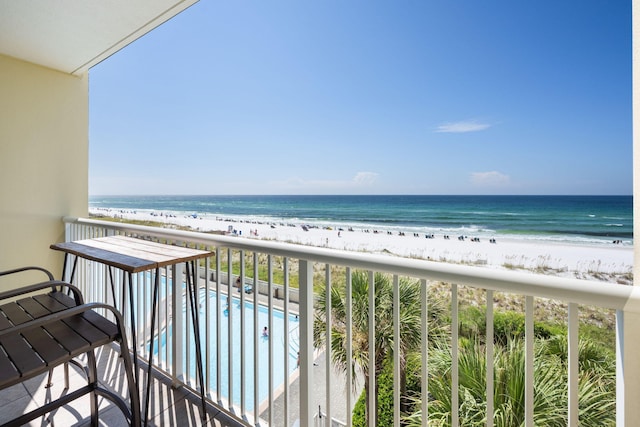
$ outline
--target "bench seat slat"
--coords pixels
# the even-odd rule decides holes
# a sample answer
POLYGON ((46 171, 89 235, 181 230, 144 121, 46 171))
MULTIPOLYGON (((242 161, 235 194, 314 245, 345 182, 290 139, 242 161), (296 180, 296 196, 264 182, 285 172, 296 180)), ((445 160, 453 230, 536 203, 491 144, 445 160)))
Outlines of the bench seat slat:
POLYGON ((79 335, 82 337, 93 346, 102 345, 101 343, 106 343, 112 341, 117 334, 112 336, 112 335, 107 334, 92 324, 86 317, 92 313, 96 314, 90 311, 78 316, 74 316, 64 320, 65 323, 79 335))
POLYGON ((15 325, 17 325, 33 320, 16 302, 12 302, 1 306, 0 308, 5 314, 10 321, 15 325))
POLYGON ((36 328, 25 332, 22 334, 29 344, 38 354, 48 366, 55 366, 69 356, 69 352, 62 348, 59 343, 46 333, 44 329, 40 328, 36 328))
POLYGON ((51 311, 47 309, 42 305, 32 298, 26 298, 17 301, 17 304, 30 316, 35 319, 41 317, 51 314, 51 311))
POLYGON ((46 367, 44 361, 40 359, 29 345, 25 341, 21 335, 17 334, 10 334, 0 339, 0 343, 7 353, 13 363, 22 376, 30 375, 46 367))
POLYGON ((48 333, 67 351, 73 356, 87 351, 91 349, 91 344, 65 323, 62 321, 55 321, 44 326, 48 333))
POLYGON ((76 305, 75 301, 71 298, 63 293, 59 292, 53 292, 55 293, 43 294, 34 296, 33 300, 34 299, 52 313, 61 311, 71 307, 75 307, 76 305))
POLYGON ((3 387, 4 384, 14 383, 20 378, 20 374, 7 356, 4 351, 0 350, 0 387, 3 387))
POLYGON ((115 339, 120 335, 116 324, 101 316, 93 311, 88 311, 84 313, 83 317, 94 326, 112 339, 115 339))
MULTIPOLYGON (((55 366, 68 357, 70 353, 61 347, 58 343, 41 328, 35 328, 23 332, 21 338, 16 337, 10 338, 10 342, 21 343, 17 344, 16 353, 13 348, 6 350, 16 365, 23 374, 28 373, 38 368, 42 362, 48 366, 55 366), (38 357, 34 357, 33 353, 34 349, 38 357), (23 355, 28 360, 21 360, 23 355)), ((16 325, 22 324, 35 318, 42 317, 51 313, 32 298, 25 298, 13 303, 6 304, 1 307, 11 322, 16 325)))
MULTIPOLYGON (((89 350, 91 348, 90 343, 85 340, 71 327, 61 321, 57 321, 46 325, 44 327, 51 337, 41 328, 23 334, 34 348, 48 364, 57 362, 66 356, 79 354, 89 350)), ((18 301, 18 303, 28 314, 34 318, 38 318, 53 313, 65 310, 67 307, 48 295, 38 295, 33 298, 26 298, 18 301)))
POLYGON ((10 328, 13 326, 9 320, 3 315, 0 312, 0 330, 2 330, 10 328))

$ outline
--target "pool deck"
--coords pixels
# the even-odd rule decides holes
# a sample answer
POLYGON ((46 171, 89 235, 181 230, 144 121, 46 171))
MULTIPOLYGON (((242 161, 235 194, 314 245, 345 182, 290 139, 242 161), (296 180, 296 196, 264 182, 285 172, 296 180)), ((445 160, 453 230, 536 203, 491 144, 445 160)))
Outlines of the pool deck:
MULTIPOLYGON (((352 411, 347 409, 346 388, 346 379, 344 375, 330 368, 331 400, 331 417, 343 423, 352 411)), ((311 406, 317 415, 318 407, 326 414, 326 389, 325 385, 326 371, 326 360, 324 351, 316 352, 316 357, 313 367, 313 375, 319 387, 314 387, 313 401, 311 406)), ((288 422, 289 426, 294 426, 299 417, 299 402, 300 396, 298 375, 296 371, 290 376, 289 395, 289 413, 288 422)), ((285 402, 284 387, 280 387, 277 391, 273 406, 274 416, 274 426, 285 426, 284 408, 285 402)), ((352 408, 361 394, 364 381, 360 376, 358 380, 358 386, 352 394, 351 402, 352 408)), ((284 311, 284 300, 273 297, 274 307, 284 311)), ((295 302, 289 301, 289 310, 295 313, 299 313, 299 305, 295 302)), ((258 294, 258 303, 268 305, 268 295, 258 294)), ((268 408, 259 415, 262 420, 269 420, 268 408)), ((245 298, 253 303, 253 294, 245 294, 245 298)), ((227 285, 221 285, 220 292, 227 293, 227 285)), ((234 286, 233 296, 239 295, 238 289, 234 286)), ((247 279, 246 284, 251 283, 247 279)))
MULTIPOLYGON (((331 367, 330 372, 330 379, 331 389, 330 393, 331 417, 343 423, 352 410, 347 408, 346 389, 346 377, 331 367)), ((323 413, 327 413, 326 404, 326 388, 325 384, 326 372, 326 360, 324 351, 318 351, 313 366, 313 376, 319 386, 314 388, 313 402, 311 406, 316 414, 320 408, 323 413)), ((289 426, 294 426, 299 419, 299 403, 300 397, 298 376, 297 371, 290 376, 289 395, 289 413, 288 422, 289 426)), ((284 386, 281 386, 277 391, 273 406, 274 416, 274 426, 285 426, 284 410, 285 406, 284 386)), ((353 408, 362 391, 363 379, 360 377, 355 391, 352 392, 351 403, 353 408)), ((273 297, 274 308, 284 310, 284 300, 273 297)), ((298 303, 289 301, 289 310, 295 313, 299 312, 298 303)), ((258 302, 267 305, 269 296, 258 294, 258 302)), ((262 420, 269 420, 268 408, 259 415, 262 420)), ((245 294, 245 298, 249 298, 253 303, 253 294, 245 294)), ((227 292, 226 285, 220 291, 227 292)), ((238 295, 237 290, 234 286, 234 294, 238 295)))
MULTIPOLYGON (((335 420, 345 423, 347 416, 352 411, 347 409, 346 388, 346 379, 344 375, 336 372, 333 368, 330 369, 331 383, 331 389, 330 393, 331 417, 335 420)), ((313 368, 313 375, 320 387, 314 387, 314 393, 312 405, 313 411, 317 414, 319 407, 325 415, 327 413, 326 402, 326 386, 325 388, 326 363, 325 352, 320 352, 315 360, 313 368)), ((295 374, 289 388, 289 426, 293 426, 299 418, 299 379, 295 374)), ((273 406, 275 426, 285 426, 284 415, 285 396, 281 393, 275 400, 273 406)), ((351 405, 354 405, 361 393, 363 381, 359 377, 359 385, 354 393, 352 391, 351 405)), ((263 420, 268 420, 269 415, 267 410, 260 414, 263 420)))

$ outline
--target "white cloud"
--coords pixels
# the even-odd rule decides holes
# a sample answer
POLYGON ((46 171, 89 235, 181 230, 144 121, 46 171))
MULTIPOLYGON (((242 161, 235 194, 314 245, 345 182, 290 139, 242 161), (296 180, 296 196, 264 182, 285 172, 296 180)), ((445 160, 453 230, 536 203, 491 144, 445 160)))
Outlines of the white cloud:
POLYGON ((362 186, 368 186, 374 184, 377 180, 379 174, 374 172, 358 172, 355 176, 352 181, 355 185, 362 186))
POLYGON ((437 127, 436 132, 443 133, 460 133, 475 132, 485 130, 492 126, 486 123, 482 123, 475 120, 466 120, 468 121, 450 122, 441 124, 437 127))
POLYGON ((471 173, 470 178, 471 183, 476 186, 487 187, 504 187, 510 185, 510 177, 497 171, 490 171, 488 172, 475 172, 471 173))

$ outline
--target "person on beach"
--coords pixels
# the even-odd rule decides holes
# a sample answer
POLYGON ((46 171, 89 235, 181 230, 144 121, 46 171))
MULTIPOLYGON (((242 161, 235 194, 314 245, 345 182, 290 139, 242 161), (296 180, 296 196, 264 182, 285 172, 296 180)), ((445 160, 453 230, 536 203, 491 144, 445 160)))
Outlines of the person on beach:
POLYGON ((262 336, 266 338, 267 337, 269 336, 268 329, 268 328, 266 325, 263 329, 262 336))

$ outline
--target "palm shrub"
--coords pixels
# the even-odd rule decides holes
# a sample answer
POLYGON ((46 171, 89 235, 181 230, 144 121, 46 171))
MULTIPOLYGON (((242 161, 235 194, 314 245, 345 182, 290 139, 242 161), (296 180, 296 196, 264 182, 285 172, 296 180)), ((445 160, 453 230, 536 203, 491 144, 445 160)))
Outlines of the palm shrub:
MULTIPOLYGON (((387 358, 377 379, 378 390, 377 399, 378 410, 377 419, 377 425, 389 426, 393 425, 393 417, 394 413, 393 402, 393 359, 387 358)), ((360 396, 354 407, 352 415, 352 427, 365 427, 368 425, 366 415, 367 394, 363 391, 360 396)))
MULTIPOLYGON (((525 317, 523 313, 511 311, 496 311, 494 314, 494 342, 500 344, 505 345, 510 339, 517 338, 523 338, 525 333, 525 317)), ((472 339, 483 339, 486 335, 486 311, 484 307, 467 306, 460 310, 459 332, 461 337, 472 339)), ((539 338, 546 339, 566 333, 566 327, 559 325, 555 325, 544 322, 534 322, 534 337, 539 338)))
MULTIPOLYGON (((615 373, 615 355, 613 351, 599 343, 587 338, 580 338, 578 346, 578 361, 580 370, 594 372, 602 374, 615 373)), ((558 355, 566 366, 568 358, 568 340, 566 335, 555 335, 547 341, 546 351, 550 354, 558 355)))
MULTIPOLYGON (((362 372, 364 379, 365 416, 377 422, 378 408, 368 408, 369 383, 372 377, 376 378, 376 396, 379 392, 379 378, 386 360, 393 357, 394 346, 393 321, 393 282, 391 276, 379 273, 374 274, 374 340, 375 364, 372 372, 369 365, 369 285, 369 274, 365 271, 354 271, 351 278, 352 294, 352 310, 351 314, 352 334, 352 354, 349 359, 347 352, 347 305, 345 287, 333 285, 330 290, 331 308, 330 314, 324 298, 319 298, 316 307, 316 317, 314 321, 314 347, 323 349, 326 345, 326 318, 331 315, 331 355, 333 365, 340 371, 352 370, 354 381, 356 380, 356 368, 362 372)), ((419 348, 422 339, 421 328, 421 286, 419 281, 400 277, 398 286, 400 305, 400 354, 396 356, 400 362, 401 387, 404 391, 406 384, 405 371, 407 355, 419 348)), ((430 336, 439 336, 442 325, 444 306, 441 300, 430 294, 428 309, 430 320, 429 324, 430 336)), ((325 295, 324 286, 320 291, 320 295, 325 295)))
MULTIPOLYGON (((512 337, 505 345, 496 344, 494 359, 494 410, 493 419, 495 427, 519 426, 524 425, 525 371, 524 339, 512 337)), ((537 340, 535 347, 534 366, 534 424, 548 426, 567 426, 567 379, 566 360, 552 348, 558 343, 549 343, 553 340, 537 340)), ((481 426, 486 424, 486 362, 484 346, 476 340, 461 340, 459 351, 459 424, 466 426, 481 426)), ((600 426, 615 425, 615 385, 613 371, 589 369, 589 364, 582 364, 579 380, 579 417, 581 426, 600 426)), ((429 425, 442 426, 451 425, 451 348, 445 340, 430 349, 429 362, 429 425)), ((417 398, 414 413, 404 419, 409 426, 421 426, 420 402, 417 398)), ((580 348, 584 351, 591 347, 584 343, 580 348)))
MULTIPOLYGON (((393 359, 388 356, 383 365, 383 369, 378 378, 378 425, 383 426, 389 426, 393 425, 394 415, 394 408, 393 404, 394 394, 393 369, 393 359)), ((419 396, 421 388, 421 362, 420 353, 413 352, 408 355, 405 373, 407 381, 401 399, 405 404, 406 410, 400 412, 402 419, 411 413, 415 412, 415 406, 416 401, 412 396, 419 396)), ((363 391, 360 396, 354 407, 352 414, 352 427, 364 427, 368 426, 365 412, 366 400, 366 396, 363 391)))

